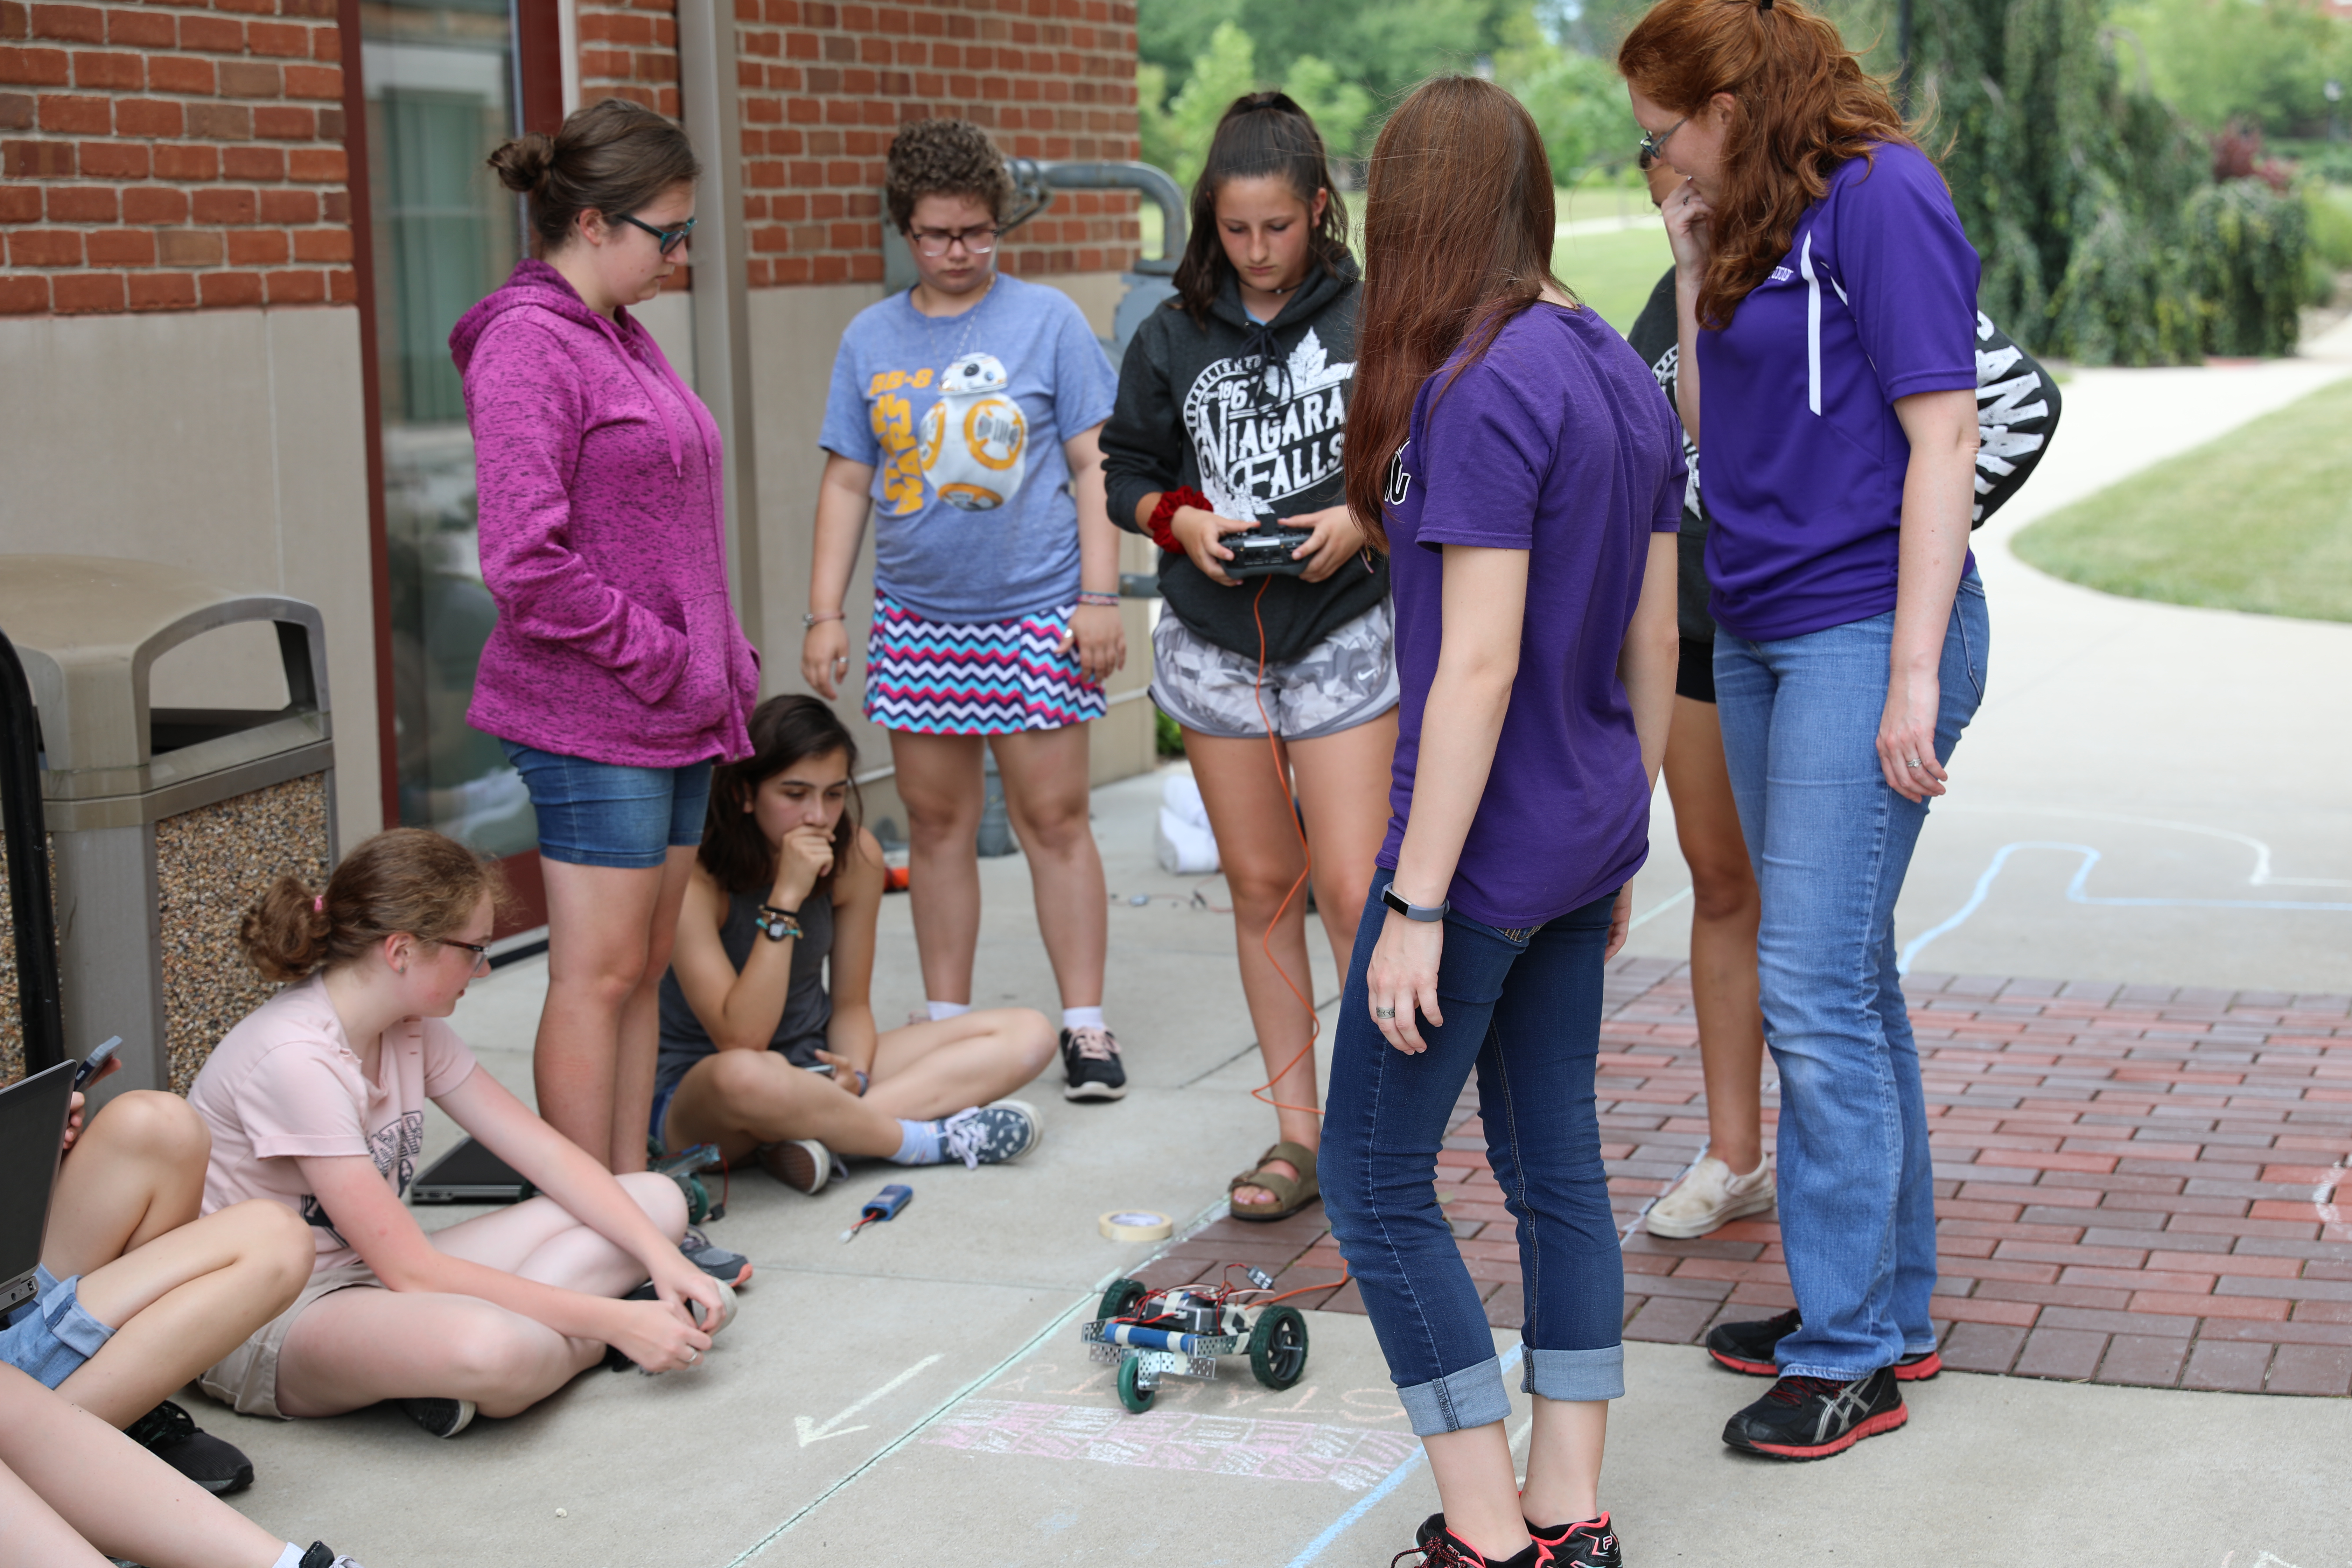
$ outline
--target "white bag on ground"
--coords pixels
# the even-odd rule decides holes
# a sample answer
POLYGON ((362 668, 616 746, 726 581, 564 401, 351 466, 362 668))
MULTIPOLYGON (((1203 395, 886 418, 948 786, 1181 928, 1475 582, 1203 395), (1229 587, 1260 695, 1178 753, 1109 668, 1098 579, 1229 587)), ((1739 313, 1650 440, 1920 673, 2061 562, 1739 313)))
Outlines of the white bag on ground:
POLYGON ((1166 779, 1155 832, 1155 847, 1158 863, 1166 873, 1180 875, 1207 875, 1221 868, 1218 851, 1200 790, 1190 774, 1172 774, 1166 779))

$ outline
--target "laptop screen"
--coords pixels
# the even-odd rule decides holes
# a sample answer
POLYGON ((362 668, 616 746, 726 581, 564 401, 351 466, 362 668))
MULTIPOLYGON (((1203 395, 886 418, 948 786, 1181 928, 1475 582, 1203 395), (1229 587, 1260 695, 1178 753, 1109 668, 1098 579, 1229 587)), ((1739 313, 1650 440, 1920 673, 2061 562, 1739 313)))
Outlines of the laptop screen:
POLYGON ((68 1061, 0 1090, 0 1303, 16 1298, 11 1287, 32 1274, 40 1258, 51 1194, 60 1157, 59 1144, 70 1099, 75 1063, 68 1061))

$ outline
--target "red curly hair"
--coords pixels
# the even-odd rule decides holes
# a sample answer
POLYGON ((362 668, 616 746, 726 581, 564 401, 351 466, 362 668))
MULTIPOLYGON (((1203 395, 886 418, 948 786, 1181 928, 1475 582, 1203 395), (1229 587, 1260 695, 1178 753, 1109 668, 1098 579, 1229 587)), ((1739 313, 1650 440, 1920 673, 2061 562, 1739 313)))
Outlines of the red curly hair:
POLYGON ((1633 89, 1671 113, 1694 114, 1721 92, 1736 99, 1723 149, 1722 189, 1711 217, 1713 257, 1696 304, 1698 321, 1705 328, 1726 328, 1740 301, 1786 258, 1803 210, 1823 195, 1837 166, 1882 144, 1918 145, 1884 84, 1865 72, 1832 22, 1788 0, 1662 0, 1630 32, 1618 52, 1617 68, 1633 89))

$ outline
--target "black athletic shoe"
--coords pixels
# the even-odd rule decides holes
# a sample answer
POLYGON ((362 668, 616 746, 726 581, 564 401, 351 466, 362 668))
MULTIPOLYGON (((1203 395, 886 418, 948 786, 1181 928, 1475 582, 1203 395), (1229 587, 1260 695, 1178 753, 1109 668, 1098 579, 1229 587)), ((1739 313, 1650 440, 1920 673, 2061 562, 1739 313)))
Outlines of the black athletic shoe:
POLYGON ((1557 1562, 1543 1541, 1532 1538, 1528 1546, 1508 1559, 1490 1560, 1447 1531, 1443 1512, 1429 1515, 1416 1531, 1415 1545, 1393 1558, 1390 1568, 1406 1568, 1407 1558, 1416 1559, 1414 1568, 1546 1568, 1557 1562))
MULTIPOLYGON (((1792 1310, 1768 1320, 1719 1324, 1706 1333, 1704 1342, 1712 1359, 1724 1367, 1744 1374, 1776 1378, 1780 1375, 1773 1355, 1778 1343, 1801 1325, 1799 1311, 1792 1310)), ((1933 1349, 1905 1354, 1893 1364, 1894 1376, 1900 1382, 1921 1382, 1936 1377, 1943 1368, 1938 1351, 1933 1349)))
POLYGON ((1066 1069, 1066 1099, 1071 1100, 1106 1100, 1121 1099, 1126 1092, 1126 1078, 1116 1037, 1107 1029, 1088 1026, 1060 1031, 1060 1048, 1066 1069))
POLYGON ((1550 1553, 1549 1562, 1557 1568, 1622 1568, 1623 1557, 1609 1515, 1604 1513, 1595 1520, 1567 1524, 1544 1531, 1529 1523, 1530 1537, 1550 1553))
POLYGON ((1864 1438, 1898 1428, 1907 1421, 1907 1411, 1891 1368, 1883 1368, 1863 1378, 1843 1382, 1804 1376, 1781 1377, 1763 1397, 1731 1417, 1722 1434, 1726 1445, 1768 1457, 1796 1460, 1816 1459, 1840 1453, 1864 1438))
POLYGON ((208 1492, 217 1496, 232 1495, 250 1487, 255 1478, 252 1464, 239 1449, 197 1426, 187 1411, 174 1403, 166 1400, 126 1428, 126 1435, 208 1492))
POLYGON ((476 1404, 469 1400, 444 1398, 409 1398, 397 1401, 401 1408, 429 1434, 441 1438, 453 1437, 467 1426, 477 1413, 476 1404))

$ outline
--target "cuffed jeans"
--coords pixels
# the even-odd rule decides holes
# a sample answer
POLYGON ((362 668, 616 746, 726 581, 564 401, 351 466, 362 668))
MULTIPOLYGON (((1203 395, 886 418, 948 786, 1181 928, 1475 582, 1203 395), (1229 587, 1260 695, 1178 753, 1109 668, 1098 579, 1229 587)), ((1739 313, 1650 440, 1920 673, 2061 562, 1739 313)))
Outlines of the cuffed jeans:
POLYGON ((1622 1265, 1600 1149, 1594 1091, 1605 947, 1615 891, 1536 929, 1506 931, 1454 914, 1446 918, 1438 987, 1445 1025, 1419 1024, 1427 1050, 1412 1056, 1391 1047, 1370 1019, 1366 973, 1388 911, 1380 898, 1394 873, 1376 872, 1340 1004, 1318 1173, 1328 1217, 1363 1300, 1414 1433, 1425 1436, 1499 1422, 1510 1412, 1490 1324, 1438 1199, 1433 1173, 1462 1088, 1475 1065, 1490 1163, 1517 1229, 1523 1280, 1524 1390, 1558 1401, 1609 1400, 1622 1395, 1622 1265))
MULTIPOLYGON (((1893 612, 1798 637, 1756 643, 1718 633, 1714 664, 1723 743, 1738 815, 1762 893, 1758 956, 1766 1035, 1780 1077, 1778 1204, 1781 1237, 1802 1326, 1776 1348, 1780 1373, 1850 1381, 1937 1344, 1928 1310, 1937 1270, 1932 1173, 1919 1061, 1896 972, 1893 912, 1927 809, 1887 787, 1874 746, 1888 688, 1893 612)), ((1989 623, 1982 584, 1972 569, 1960 583, 1944 640, 1935 753, 1946 762, 1983 697, 1989 623)))

